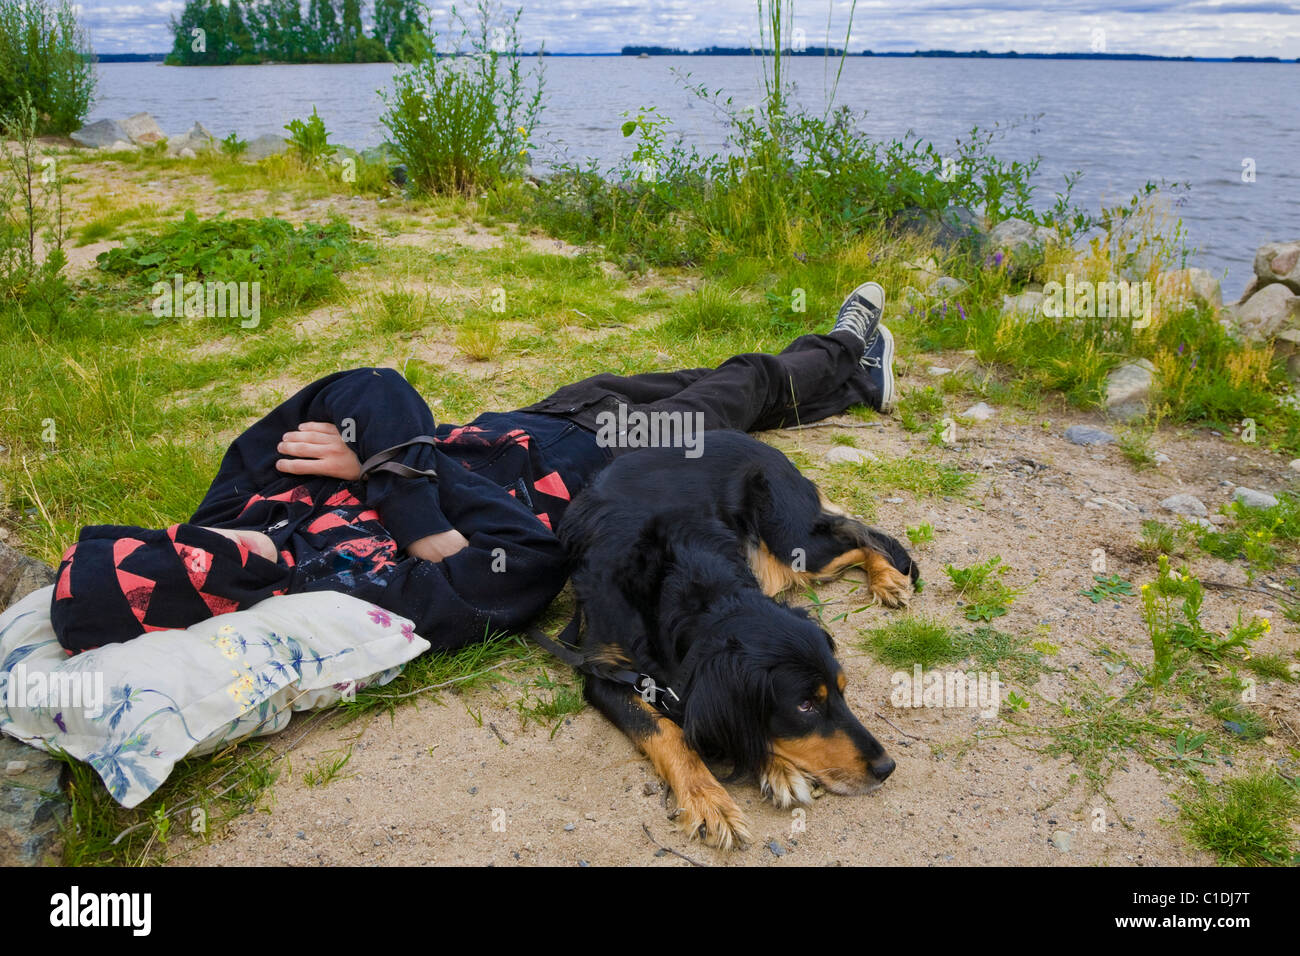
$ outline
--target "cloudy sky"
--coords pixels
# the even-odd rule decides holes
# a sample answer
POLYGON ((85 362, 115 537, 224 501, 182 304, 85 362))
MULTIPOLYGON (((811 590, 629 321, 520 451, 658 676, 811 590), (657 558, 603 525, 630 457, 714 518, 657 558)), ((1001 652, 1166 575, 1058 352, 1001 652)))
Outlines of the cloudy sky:
MULTIPOLYGON (((1078 0, 1036 3, 1029 0, 859 0, 849 43, 850 50, 905 51, 936 48, 1027 52, 1086 51, 1103 42, 1107 51, 1209 56, 1300 56, 1300 2, 1258 2, 1251 0, 1136 0, 1109 4, 1078 0)), ((554 52, 614 52, 629 42, 692 48, 714 45, 743 46, 757 43, 755 0, 511 0, 524 8, 521 27, 525 49, 543 43, 554 52)), ((81 0, 78 6, 97 52, 163 52, 172 48, 168 19, 182 8, 182 0, 81 0)), ((811 45, 824 43, 830 13, 832 43, 842 44, 850 0, 796 0, 796 24, 811 45)))

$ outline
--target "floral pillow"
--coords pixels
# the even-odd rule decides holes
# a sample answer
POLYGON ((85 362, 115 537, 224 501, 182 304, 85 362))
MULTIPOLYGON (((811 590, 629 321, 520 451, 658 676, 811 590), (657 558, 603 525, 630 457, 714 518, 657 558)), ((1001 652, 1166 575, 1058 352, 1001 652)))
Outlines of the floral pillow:
POLYGON ((32 593, 0 615, 0 731, 44 750, 59 749, 93 766, 117 802, 132 808, 156 791, 180 759, 214 751, 240 740, 272 733, 287 727, 293 712, 332 705, 361 687, 386 683, 398 675, 405 663, 431 647, 406 619, 342 593, 326 591, 272 597, 247 610, 216 616, 184 630, 156 631, 70 657, 57 641, 50 624, 51 587, 32 593))

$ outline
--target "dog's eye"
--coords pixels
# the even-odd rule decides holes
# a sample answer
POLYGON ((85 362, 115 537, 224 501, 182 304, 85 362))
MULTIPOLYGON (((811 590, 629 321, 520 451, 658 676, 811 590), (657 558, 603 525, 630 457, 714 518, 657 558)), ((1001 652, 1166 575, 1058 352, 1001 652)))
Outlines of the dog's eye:
POLYGON ((812 700, 805 700, 798 705, 798 710, 802 713, 810 713, 815 710, 815 706, 812 700))

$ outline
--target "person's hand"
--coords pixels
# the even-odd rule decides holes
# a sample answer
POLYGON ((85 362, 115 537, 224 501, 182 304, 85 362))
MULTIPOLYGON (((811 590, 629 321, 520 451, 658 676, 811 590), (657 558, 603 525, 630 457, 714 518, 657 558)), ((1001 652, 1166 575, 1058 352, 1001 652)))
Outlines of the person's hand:
POLYGON ((469 542, 459 531, 452 529, 445 532, 426 536, 410 543, 406 549, 408 554, 421 559, 436 562, 450 557, 468 546, 469 542))
POLYGON ((361 473, 361 462, 343 440, 337 428, 329 422, 304 422, 299 425, 299 430, 285 433, 277 447, 278 452, 295 457, 278 459, 276 463, 277 470, 291 474, 325 476, 351 481, 359 480, 361 473))

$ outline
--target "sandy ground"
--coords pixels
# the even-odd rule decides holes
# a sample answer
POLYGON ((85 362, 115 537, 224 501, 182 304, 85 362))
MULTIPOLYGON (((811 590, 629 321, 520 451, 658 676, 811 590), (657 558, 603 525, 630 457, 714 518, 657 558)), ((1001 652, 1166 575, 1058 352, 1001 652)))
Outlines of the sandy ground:
MULTIPOLYGON (((405 864, 690 865, 666 847, 704 865, 881 864, 1171 865, 1214 862, 1186 845, 1174 823, 1182 780, 1133 758, 1110 778, 1105 797, 1085 790, 1069 757, 1049 758, 1004 739, 972 740, 1001 723, 962 709, 899 709, 889 703, 891 669, 875 662, 862 647, 860 629, 885 623, 895 613, 874 606, 830 625, 849 678, 849 703, 899 763, 884 789, 865 797, 822 796, 804 811, 777 810, 747 781, 728 785, 749 818, 756 842, 746 851, 725 853, 686 839, 669 819, 673 800, 631 744, 590 708, 564 721, 552 739, 546 727, 522 726, 512 704, 522 692, 508 680, 342 727, 316 726, 298 743, 265 811, 246 814, 211 842, 177 861, 192 864, 405 864), (353 747, 343 776, 323 787, 306 787, 301 774, 317 757, 353 747)), ((1098 643, 1122 649, 1147 662, 1151 652, 1135 599, 1094 605, 1077 591, 1091 584, 1093 548, 1107 548, 1109 568, 1137 584, 1151 578, 1153 568, 1130 549, 1143 518, 1162 517, 1157 502, 1176 492, 1197 493, 1212 511, 1229 498, 1232 484, 1277 491, 1292 477, 1286 462, 1259 448, 1201 430, 1160 436, 1153 445, 1173 460, 1160 468, 1136 473, 1114 446, 1089 450, 1061 438, 1067 424, 1099 422, 1076 413, 1052 418, 1004 409, 992 421, 965 429, 958 448, 936 453, 980 475, 966 498, 918 500, 906 491, 881 504, 876 523, 894 534, 925 520, 935 525, 935 541, 917 551, 928 586, 913 607, 962 626, 943 564, 967 565, 999 553, 1014 570, 1009 583, 1029 587, 996 626, 1018 634, 1041 634, 1061 648, 1051 666, 1084 674, 1119 692, 1137 678, 1131 669, 1112 676, 1091 652, 1098 643)), ((803 451, 819 462, 837 430, 884 456, 928 451, 923 439, 886 420, 881 428, 824 428, 764 435, 781 449, 803 451)), ((1235 767, 1286 757, 1300 719, 1294 685, 1261 682, 1257 707, 1276 729, 1264 743, 1239 749, 1235 767)), ((1278 625, 1257 649, 1292 652, 1298 641, 1267 594, 1247 594, 1245 604, 1211 590, 1202 619, 1223 630, 1242 612, 1267 611, 1278 625)), ((1206 557, 1192 563, 1201 579, 1245 584, 1242 568, 1206 557)), ((859 600, 844 581, 822 587, 822 600, 838 601, 828 619, 859 600)), ((1068 683, 1062 673, 1047 673, 1034 688, 1048 701, 1059 699, 1068 683)), ((300 717, 281 737, 289 742, 302 736, 300 717)), ((1049 718, 1046 702, 1035 702, 1029 718, 1049 718)), ((1206 768, 1210 780, 1224 773, 1222 765, 1206 768)))

